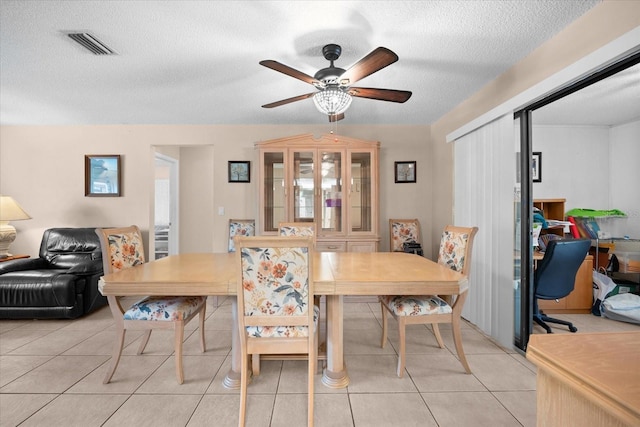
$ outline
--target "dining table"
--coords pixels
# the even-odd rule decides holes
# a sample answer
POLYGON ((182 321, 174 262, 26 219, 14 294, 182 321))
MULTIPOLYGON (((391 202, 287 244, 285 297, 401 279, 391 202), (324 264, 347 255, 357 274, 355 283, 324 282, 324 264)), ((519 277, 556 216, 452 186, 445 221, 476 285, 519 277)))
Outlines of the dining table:
MULTIPOLYGON (((350 383, 344 359, 343 324, 344 296, 396 295, 438 295, 464 299, 468 290, 468 278, 462 274, 419 255, 399 252, 315 252, 313 266, 314 294, 326 296, 327 313, 326 366, 323 370, 322 382, 329 388, 344 388, 350 383)), ((99 291, 106 296, 143 296, 174 295, 231 296, 233 324, 232 330, 232 359, 231 368, 223 382, 227 388, 240 388, 240 362, 239 333, 237 326, 237 281, 240 276, 240 267, 235 253, 185 253, 169 256, 103 276, 99 282, 99 291)), ((463 304, 455 304, 453 315, 460 319, 463 304)))

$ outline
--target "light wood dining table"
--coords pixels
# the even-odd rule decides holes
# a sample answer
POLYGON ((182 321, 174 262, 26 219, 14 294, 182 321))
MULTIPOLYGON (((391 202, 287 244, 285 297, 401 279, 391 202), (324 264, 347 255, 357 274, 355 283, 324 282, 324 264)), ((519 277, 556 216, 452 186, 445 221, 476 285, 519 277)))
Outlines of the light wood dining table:
MULTIPOLYGON (((467 277, 446 267, 418 255, 396 252, 377 252, 369 253, 347 252, 316 252, 314 262, 314 272, 315 294, 325 295, 327 299, 327 364, 322 377, 323 384, 331 388, 344 388, 350 383, 344 361, 343 328, 343 300, 345 295, 431 295, 466 297, 468 286, 467 277)), ((189 253, 170 256, 111 274, 104 275, 99 282, 99 290, 104 295, 126 296, 149 295, 178 295, 235 296, 237 291, 236 283, 239 272, 234 253, 189 253)), ((227 388, 239 388, 240 374, 240 357, 238 329, 234 327, 232 331, 232 367, 223 382, 227 388)), ((232 312, 235 327, 237 313, 236 299, 232 298, 232 312)), ((456 304, 454 316, 460 317, 463 304, 456 304)))

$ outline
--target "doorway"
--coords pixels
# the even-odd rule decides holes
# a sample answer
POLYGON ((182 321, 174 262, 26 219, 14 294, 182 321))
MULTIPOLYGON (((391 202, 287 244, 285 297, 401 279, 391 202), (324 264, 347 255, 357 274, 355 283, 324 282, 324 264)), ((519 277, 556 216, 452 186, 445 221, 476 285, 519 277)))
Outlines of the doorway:
POLYGON ((178 209, 179 203, 178 160, 167 155, 155 152, 155 175, 154 186, 155 190, 154 205, 154 232, 153 237, 154 259, 158 259, 178 253, 179 232, 178 209))
MULTIPOLYGON (((549 185, 547 177, 541 184, 540 175, 534 185, 532 170, 532 157, 534 149, 534 125, 540 125, 542 116, 548 126, 593 126, 594 122, 584 121, 589 117, 596 117, 602 121, 613 109, 615 121, 595 122, 600 125, 610 127, 638 119, 638 107, 637 100, 625 101, 629 95, 633 98, 632 88, 639 87, 637 67, 640 62, 640 53, 636 52, 612 65, 592 74, 577 82, 559 90, 515 113, 516 121, 519 121, 520 151, 523 155, 519 157, 519 175, 522 183, 520 202, 517 210, 521 221, 516 229, 516 248, 520 248, 521 262, 514 271, 515 275, 514 280, 520 284, 516 297, 516 328, 514 336, 515 345, 522 350, 526 350, 529 337, 533 329, 532 318, 534 293, 533 284, 532 229, 533 199, 541 197, 540 190, 549 185), (618 85, 612 86, 609 78, 616 75, 621 77, 624 70, 630 71, 631 83, 626 79, 618 85), (580 98, 573 99, 569 96, 579 91, 580 98), (560 118, 562 122, 548 122, 560 118)), ((569 170, 566 166, 573 161, 576 165, 585 164, 575 157, 562 156, 561 147, 555 146, 555 156, 563 162, 559 167, 569 170)), ((612 198, 608 191, 588 193, 588 200, 592 201, 600 193, 605 193, 606 201, 611 202, 612 198)), ((579 150, 575 150, 574 154, 582 154, 588 145, 583 137, 579 150)), ((552 168, 554 157, 548 156, 545 162, 545 168, 552 168)), ((588 162, 588 170, 597 164, 599 157, 588 162)), ((583 183, 582 187, 594 190, 593 182, 588 185, 583 183)), ((542 193, 542 198, 550 196, 542 193)))

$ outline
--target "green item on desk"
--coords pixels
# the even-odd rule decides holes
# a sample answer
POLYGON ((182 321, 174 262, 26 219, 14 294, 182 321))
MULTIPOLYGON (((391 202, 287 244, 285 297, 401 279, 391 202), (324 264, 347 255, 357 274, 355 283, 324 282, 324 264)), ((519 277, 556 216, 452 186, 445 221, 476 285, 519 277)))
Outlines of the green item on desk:
POLYGON ((566 212, 565 216, 582 217, 623 217, 627 215, 620 210, 616 209, 606 210, 600 210, 580 208, 575 208, 566 212))
POLYGON ((537 222, 542 224, 542 229, 546 229, 548 228, 548 224, 543 215, 539 213, 534 213, 533 216, 533 222, 537 222))

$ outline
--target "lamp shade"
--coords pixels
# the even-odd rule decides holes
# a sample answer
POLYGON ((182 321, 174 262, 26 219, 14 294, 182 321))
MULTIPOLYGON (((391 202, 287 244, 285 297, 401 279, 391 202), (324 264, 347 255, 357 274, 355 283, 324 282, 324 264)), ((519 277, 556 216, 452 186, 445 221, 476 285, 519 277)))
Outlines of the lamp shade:
POLYGON ((11 221, 32 219, 13 198, 9 196, 0 195, 0 221, 11 221))
POLYGON ((322 113, 329 115, 335 115, 343 113, 348 109, 352 101, 352 97, 342 89, 335 87, 330 87, 322 91, 318 92, 313 96, 313 100, 318 110, 322 113))

